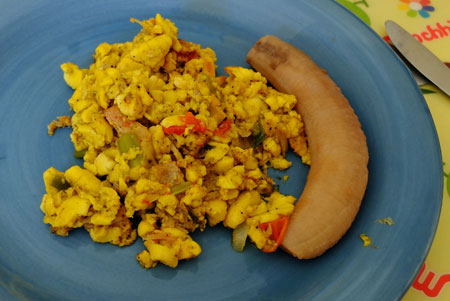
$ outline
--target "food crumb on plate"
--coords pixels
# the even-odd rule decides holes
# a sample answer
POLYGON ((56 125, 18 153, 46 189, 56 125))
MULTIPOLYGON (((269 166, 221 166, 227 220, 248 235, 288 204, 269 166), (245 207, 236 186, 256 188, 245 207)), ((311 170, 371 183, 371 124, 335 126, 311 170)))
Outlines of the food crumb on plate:
POLYGON ((370 237, 365 234, 360 234, 360 237, 363 242, 363 246, 365 247, 370 246, 372 242, 370 237))
POLYGON ((376 222, 390 226, 394 225, 394 222, 392 218, 390 217, 385 218, 377 219, 376 222))

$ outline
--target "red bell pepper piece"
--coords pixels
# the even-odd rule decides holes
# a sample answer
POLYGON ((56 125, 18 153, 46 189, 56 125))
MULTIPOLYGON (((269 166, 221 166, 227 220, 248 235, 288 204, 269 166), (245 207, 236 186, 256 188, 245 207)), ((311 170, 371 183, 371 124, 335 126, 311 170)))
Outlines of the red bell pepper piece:
POLYGON ((188 112, 183 116, 178 117, 183 124, 184 125, 177 125, 171 126, 167 128, 163 127, 163 132, 166 134, 173 134, 182 135, 185 131, 185 130, 188 126, 193 125, 193 131, 196 131, 201 133, 205 133, 206 131, 206 126, 204 122, 198 119, 194 116, 192 112, 188 112))
POLYGON ((276 243, 274 247, 269 249, 263 249, 263 252, 275 252, 278 247, 282 242, 286 232, 287 226, 289 221, 289 217, 288 216, 284 216, 276 220, 264 223, 259 224, 260 230, 267 231, 270 226, 272 232, 270 236, 270 239, 274 240, 276 243))
POLYGON ((182 135, 184 133, 187 126, 185 125, 180 125, 182 126, 174 125, 176 126, 171 126, 167 128, 163 127, 163 132, 166 134, 173 134, 182 135))
POLYGON ((213 132, 213 134, 219 136, 223 136, 231 129, 232 121, 228 119, 227 119, 223 121, 219 124, 219 125, 217 129, 213 132))
POLYGON ((201 133, 205 133, 206 129, 206 126, 203 121, 200 120, 195 117, 192 112, 187 112, 185 116, 180 117, 180 119, 186 126, 190 125, 194 125, 193 130, 201 133))

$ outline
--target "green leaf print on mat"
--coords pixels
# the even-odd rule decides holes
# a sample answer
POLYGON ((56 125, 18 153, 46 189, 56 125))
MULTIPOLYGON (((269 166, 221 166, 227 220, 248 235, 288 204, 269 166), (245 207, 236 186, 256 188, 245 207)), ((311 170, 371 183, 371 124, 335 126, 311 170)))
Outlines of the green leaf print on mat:
POLYGON ((369 17, 366 12, 359 7, 360 4, 362 4, 366 6, 366 7, 370 7, 369 6, 366 1, 367 0, 362 0, 353 2, 346 0, 335 0, 340 4, 345 7, 356 15, 368 25, 370 26, 371 22, 370 18, 369 17))
POLYGON ((426 94, 435 94, 438 92, 428 89, 420 88, 421 92, 425 95, 426 94))

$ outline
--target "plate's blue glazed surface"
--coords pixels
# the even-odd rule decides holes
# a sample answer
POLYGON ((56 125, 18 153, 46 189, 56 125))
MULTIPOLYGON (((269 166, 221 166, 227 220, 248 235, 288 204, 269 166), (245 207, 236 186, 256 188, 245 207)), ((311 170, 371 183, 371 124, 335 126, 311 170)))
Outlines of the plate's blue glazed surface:
MULTIPOLYGON (((390 300, 399 298, 407 290, 428 252, 439 217, 442 193, 442 165, 438 140, 430 114, 422 96, 405 68, 385 44, 365 25, 331 0, 266 1, 150 0, 124 1, 120 0, 78 1, 25 0, 19 1, 7 0, 0 3, 0 299, 64 299, 83 300, 180 299, 203 300, 228 299, 277 299, 390 300), (79 162, 71 156, 73 149, 69 137, 70 129, 59 130, 53 137, 47 136, 46 125, 57 116, 70 113, 67 101, 72 92, 64 82, 58 65, 69 60, 86 68, 92 61, 91 55, 98 43, 130 40, 140 27, 128 21, 131 16, 141 19, 154 17, 157 12, 177 23, 180 37, 213 48, 217 54, 220 74, 226 65, 245 65, 246 53, 261 35, 274 34, 304 50, 325 68, 342 89, 357 113, 367 136, 370 155, 368 188, 360 212, 350 230, 340 242, 323 256, 314 260, 300 261, 280 251, 275 254, 265 254, 249 246, 242 255, 230 249, 230 232, 221 227, 193 235, 202 246, 204 252, 196 259, 182 263, 176 270, 161 265, 151 270, 142 270, 134 256, 144 248, 141 241, 125 248, 93 243, 84 230, 75 230, 66 239, 50 234, 48 226, 43 224, 39 207, 44 188, 41 173, 50 166, 63 170, 79 162), (369 235, 378 249, 364 248, 359 237, 360 232, 369 235), (389 215, 396 224, 391 227, 374 222, 389 215)), ((280 190, 299 196, 308 169, 301 166, 291 168, 288 182, 280 190)))

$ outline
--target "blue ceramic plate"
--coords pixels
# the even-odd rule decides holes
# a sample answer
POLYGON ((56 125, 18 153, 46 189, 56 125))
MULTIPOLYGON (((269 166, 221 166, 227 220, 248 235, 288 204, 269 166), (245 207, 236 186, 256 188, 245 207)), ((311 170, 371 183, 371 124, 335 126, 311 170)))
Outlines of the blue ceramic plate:
MULTIPOLYGON (((410 286, 428 251, 438 222, 442 193, 442 165, 439 144, 431 116, 424 100, 407 70, 382 40, 359 20, 333 1, 322 0, 268 1, 218 1, 196 0, 181 1, 149 0, 130 1, 108 0, 95 1, 3 0, 0 7, 0 299, 69 299, 78 300, 185 299, 200 300, 229 299, 301 299, 388 300, 400 298, 410 286), (91 62, 94 49, 101 42, 122 42, 131 39, 141 29, 128 21, 131 16, 141 19, 154 17, 157 12, 177 23, 180 37, 213 48, 217 54, 220 74, 227 65, 245 65, 246 53, 261 35, 274 34, 304 50, 323 66, 342 89, 357 113, 367 136, 370 155, 368 188, 360 211, 350 230, 336 246, 318 259, 300 261, 281 251, 269 255, 248 246, 244 253, 235 253, 230 246, 230 230, 218 227, 193 235, 204 250, 197 259, 184 262, 175 270, 161 265, 151 270, 142 270, 134 256, 144 248, 140 240, 130 247, 120 248, 111 245, 93 243, 83 229, 76 230, 65 238, 51 234, 48 226, 42 223, 43 215, 39 208, 44 189, 42 174, 50 165, 62 170, 80 162, 73 158, 68 129, 60 130, 52 137, 48 137, 46 126, 56 116, 70 114, 67 101, 73 91, 65 85, 59 65, 69 60, 86 68, 91 62), (360 233, 368 234, 378 248, 363 248, 360 233), (390 215, 396 224, 390 228, 374 221, 390 215)), ((298 196, 302 190, 308 170, 297 161, 287 174, 292 175, 280 190, 298 196)))

